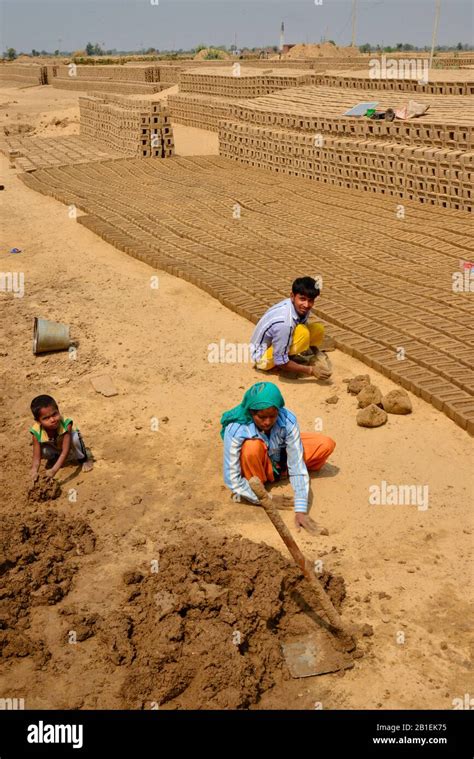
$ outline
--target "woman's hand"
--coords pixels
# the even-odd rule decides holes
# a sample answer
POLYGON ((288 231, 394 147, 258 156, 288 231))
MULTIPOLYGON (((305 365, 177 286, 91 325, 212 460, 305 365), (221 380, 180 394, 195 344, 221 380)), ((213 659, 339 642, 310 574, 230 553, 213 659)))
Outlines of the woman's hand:
POLYGON ((293 502, 294 500, 292 496, 285 494, 275 494, 271 496, 272 505, 276 507, 277 509, 282 510, 291 510, 293 507, 293 502))
POLYGON ((295 513, 295 522, 296 530, 299 532, 302 528, 308 531, 311 535, 316 535, 318 532, 316 523, 307 514, 301 513, 295 513))

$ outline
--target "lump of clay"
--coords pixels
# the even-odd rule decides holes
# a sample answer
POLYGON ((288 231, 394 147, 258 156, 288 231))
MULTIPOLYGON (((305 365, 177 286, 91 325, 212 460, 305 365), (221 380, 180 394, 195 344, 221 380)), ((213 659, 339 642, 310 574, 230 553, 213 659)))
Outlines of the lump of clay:
POLYGON ((400 388, 398 388, 393 390, 383 397, 382 403, 386 412, 394 414, 408 414, 412 412, 412 403, 406 391, 400 388))
POLYGON ((362 389, 357 396, 358 404, 358 408, 364 408, 372 404, 379 406, 382 402, 382 394, 379 388, 371 384, 369 384, 362 388, 362 389))
POLYGON ((353 395, 358 395, 361 390, 366 386, 370 384, 370 379, 369 375, 357 375, 357 376, 349 380, 347 387, 347 392, 353 395))
POLYGON ((45 502, 57 499, 61 494, 61 487, 58 481, 53 478, 49 478, 45 475, 41 473, 28 491, 28 500, 36 503, 45 502))
POLYGON ((356 419, 358 425, 365 427, 377 427, 386 423, 388 417, 386 412, 374 404, 368 406, 359 410, 356 419))

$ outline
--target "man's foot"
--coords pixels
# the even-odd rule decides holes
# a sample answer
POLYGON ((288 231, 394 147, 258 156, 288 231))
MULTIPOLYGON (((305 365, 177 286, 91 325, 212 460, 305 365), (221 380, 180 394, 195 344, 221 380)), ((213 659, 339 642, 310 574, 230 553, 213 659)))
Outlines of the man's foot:
POLYGON ((92 470, 93 468, 93 462, 89 459, 82 463, 82 472, 88 472, 92 470))

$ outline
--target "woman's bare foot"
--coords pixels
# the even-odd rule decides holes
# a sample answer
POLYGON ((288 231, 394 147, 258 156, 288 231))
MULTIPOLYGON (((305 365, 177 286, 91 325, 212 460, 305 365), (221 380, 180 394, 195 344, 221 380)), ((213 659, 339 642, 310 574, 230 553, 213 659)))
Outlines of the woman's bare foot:
POLYGON ((93 468, 93 462, 89 459, 82 464, 82 472, 88 472, 92 470, 93 468))

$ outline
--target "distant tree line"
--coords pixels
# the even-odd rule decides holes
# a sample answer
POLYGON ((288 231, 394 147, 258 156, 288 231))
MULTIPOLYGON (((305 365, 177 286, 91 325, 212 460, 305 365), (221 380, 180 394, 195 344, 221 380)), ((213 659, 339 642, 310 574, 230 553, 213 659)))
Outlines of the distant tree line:
MULTIPOLYGON (((89 56, 144 55, 167 55, 173 57, 180 55, 192 55, 197 53, 201 50, 209 48, 209 58, 218 57, 217 51, 221 51, 233 53, 242 52, 259 54, 262 50, 270 50, 278 53, 278 46, 256 47, 251 48, 243 47, 238 52, 235 44, 229 46, 223 45, 218 46, 201 44, 190 50, 181 49, 175 50, 159 50, 152 47, 135 50, 104 49, 99 43, 88 42, 83 50, 75 51, 61 51, 57 48, 54 52, 32 49, 30 54, 22 52, 18 53, 13 47, 7 47, 1 58, 13 61, 20 55, 29 55, 33 57, 58 55, 69 56, 89 56)), ((419 52, 430 52, 430 46, 419 47, 408 43, 398 43, 394 46, 382 46, 378 44, 365 43, 359 46, 360 53, 385 53, 414 51, 419 52)), ((466 43, 459 42, 454 46, 435 46, 435 52, 463 52, 472 50, 472 46, 466 43)), ((332 45, 337 44, 332 40, 328 40, 332 45)))
MULTIPOLYGON (((421 52, 429 52, 432 48, 428 46, 420 47, 407 43, 398 43, 394 46, 381 46, 380 44, 374 45, 368 43, 359 46, 359 51, 362 53, 381 52, 408 52, 412 51, 421 52)), ((435 52, 464 51, 468 51, 472 50, 472 45, 460 43, 459 41, 456 45, 450 46, 435 46, 435 52)))

